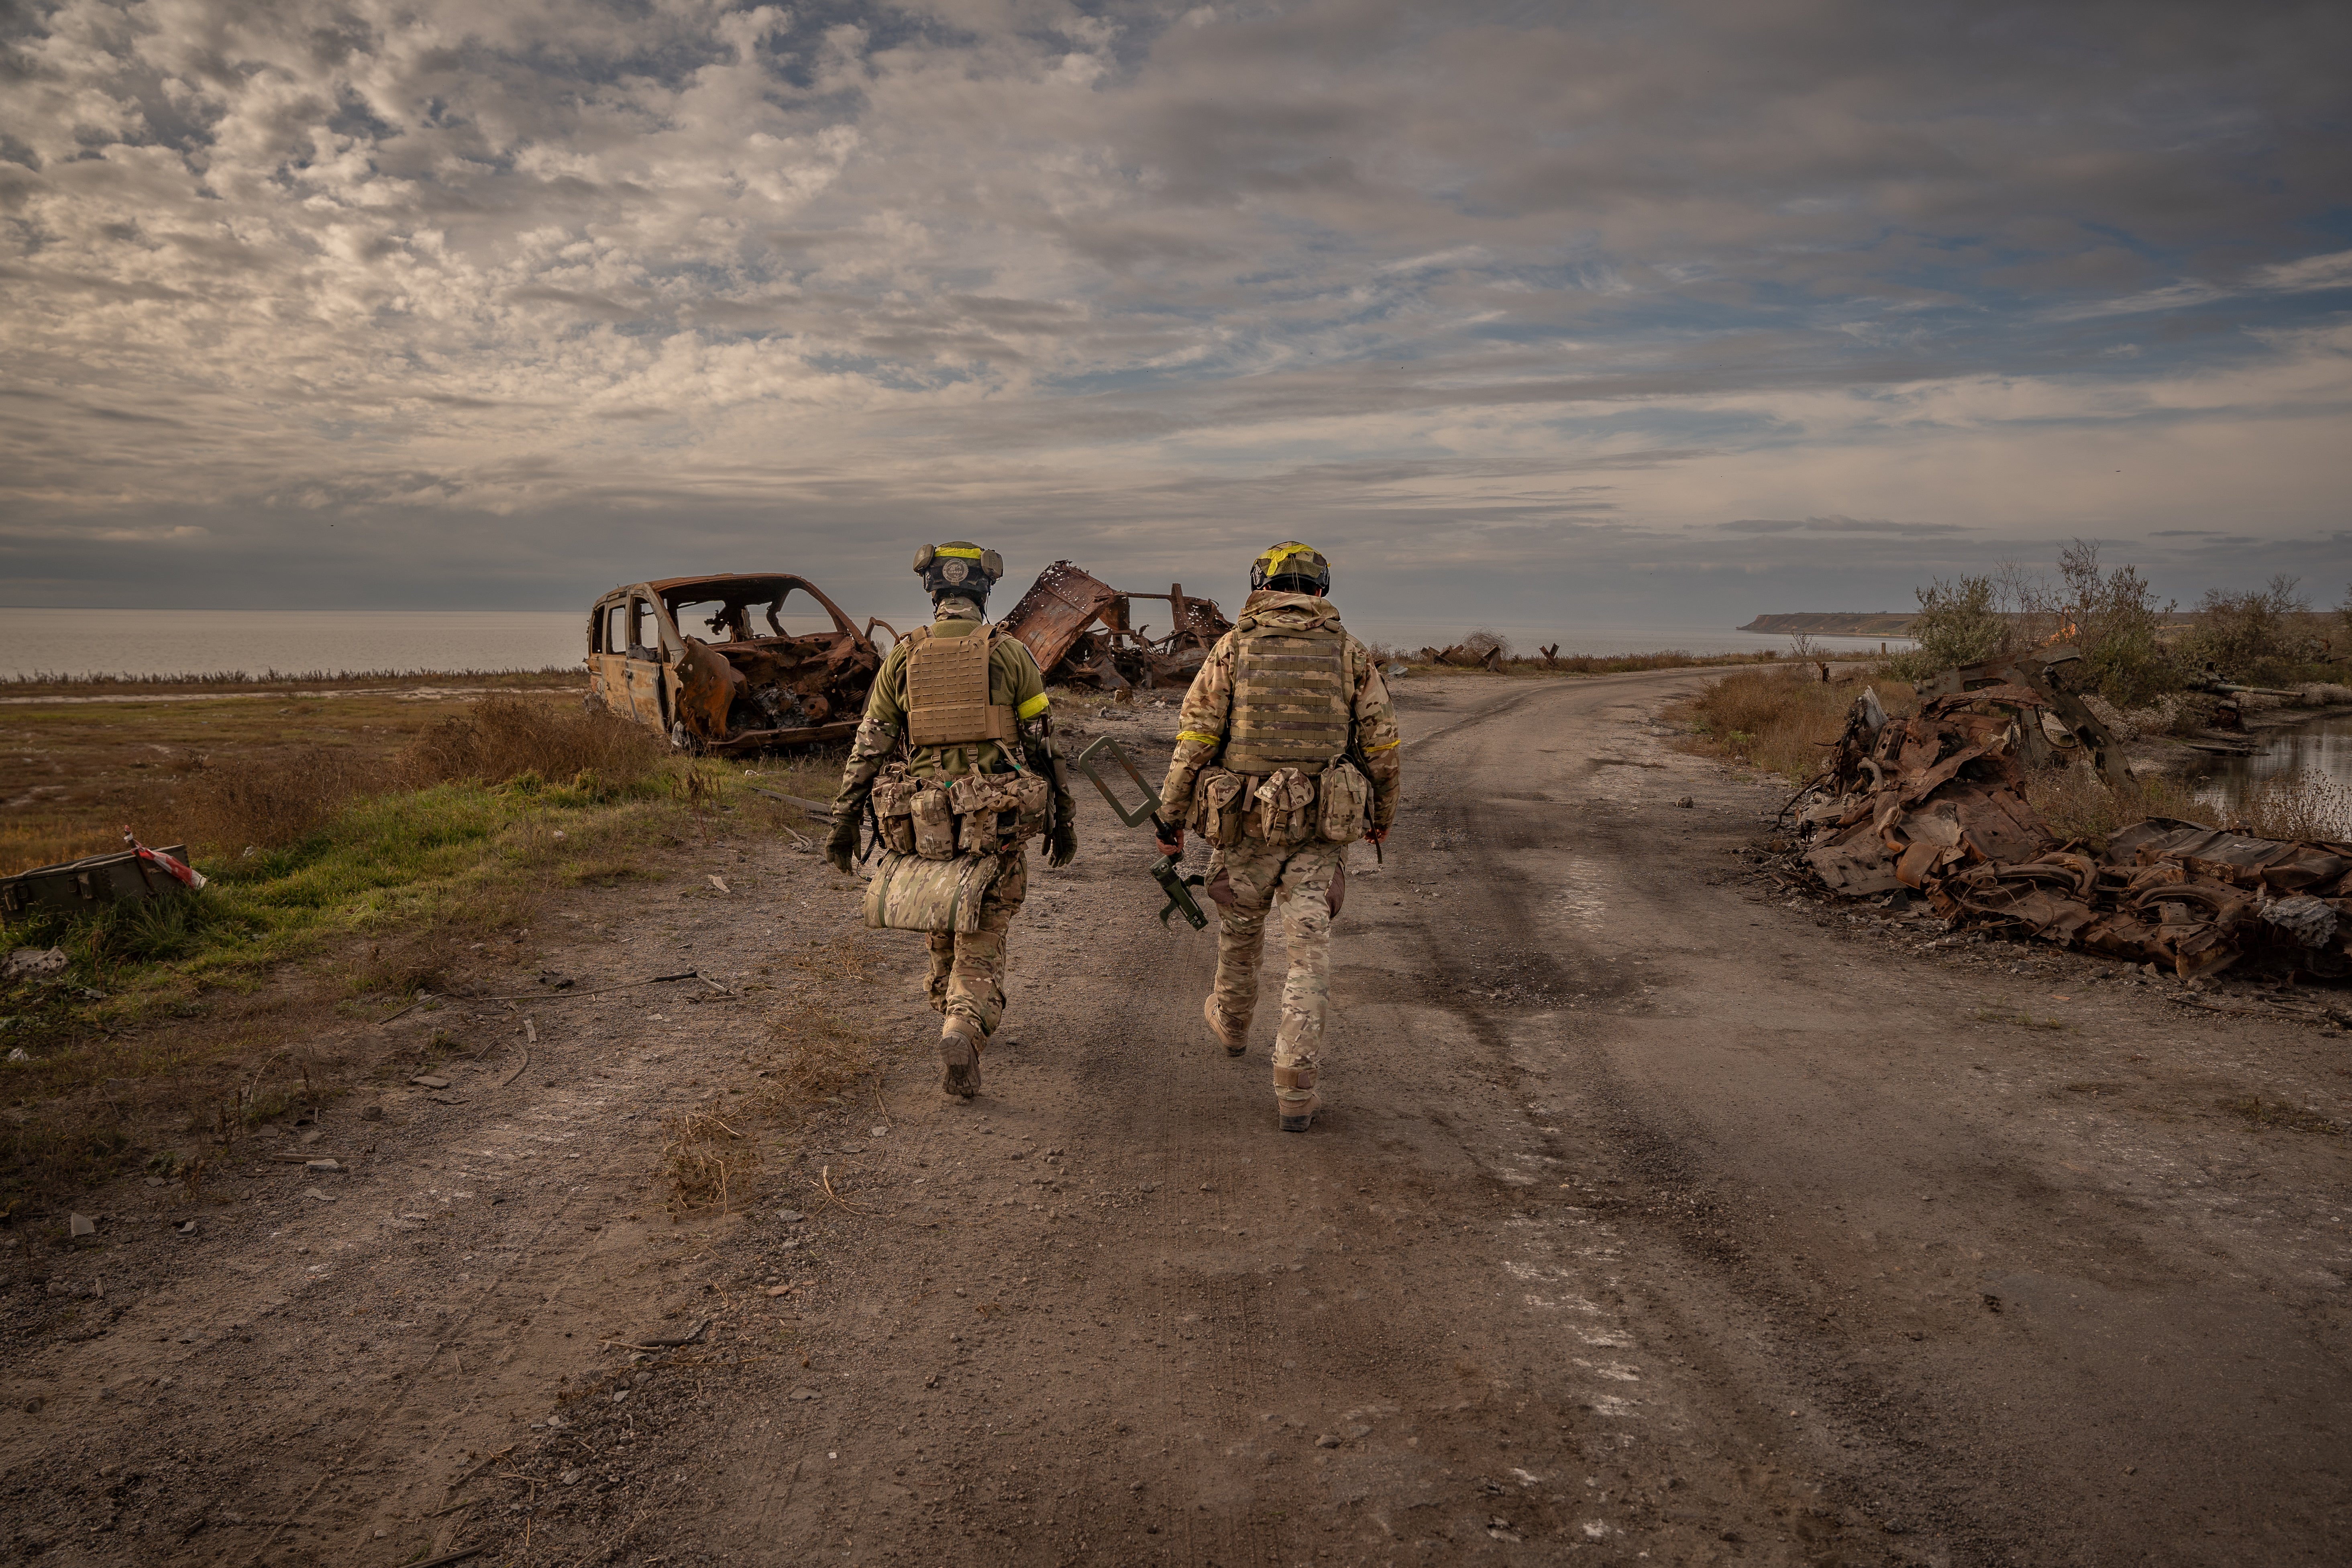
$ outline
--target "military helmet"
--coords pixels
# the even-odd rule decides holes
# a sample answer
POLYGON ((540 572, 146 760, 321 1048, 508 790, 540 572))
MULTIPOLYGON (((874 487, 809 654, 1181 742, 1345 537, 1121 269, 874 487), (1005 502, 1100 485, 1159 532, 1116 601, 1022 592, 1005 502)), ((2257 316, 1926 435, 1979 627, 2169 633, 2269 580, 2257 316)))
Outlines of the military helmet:
POLYGON ((1001 554, 961 540, 919 548, 911 568, 923 578, 926 589, 935 596, 950 593, 983 599, 1003 574, 1001 554))
POLYGON ((1277 543, 1262 553, 1252 564, 1249 583, 1253 591, 1263 590, 1279 579, 1293 579, 1310 585, 1316 595, 1327 595, 1330 585, 1330 570, 1327 559, 1311 547, 1295 541, 1277 543))

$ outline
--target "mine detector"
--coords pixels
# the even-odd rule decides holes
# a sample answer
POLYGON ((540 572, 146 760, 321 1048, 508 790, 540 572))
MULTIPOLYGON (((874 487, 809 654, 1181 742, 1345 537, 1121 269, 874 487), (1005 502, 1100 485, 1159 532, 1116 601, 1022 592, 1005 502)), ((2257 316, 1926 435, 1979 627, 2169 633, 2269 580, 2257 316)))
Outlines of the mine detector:
POLYGON ((870 635, 877 626, 898 638, 889 624, 870 618, 863 628, 803 576, 779 574, 730 574, 650 581, 614 589, 596 601, 588 624, 589 707, 608 710, 660 734, 679 751, 732 756, 847 739, 855 733, 883 656, 870 635), (787 600, 804 594, 832 627, 802 634, 788 632, 783 622, 787 600))
POLYGON ((2126 782, 2126 761, 2121 744, 2082 700, 2089 673, 2078 650, 2069 646, 2040 647, 1947 670, 1916 688, 1921 704, 1947 696, 1979 692, 1990 705, 2011 715, 2016 721, 2018 755, 2028 767, 2065 766, 2086 758, 2112 785, 2126 782), (2035 701, 2003 700, 2002 688, 2022 688, 2035 701))

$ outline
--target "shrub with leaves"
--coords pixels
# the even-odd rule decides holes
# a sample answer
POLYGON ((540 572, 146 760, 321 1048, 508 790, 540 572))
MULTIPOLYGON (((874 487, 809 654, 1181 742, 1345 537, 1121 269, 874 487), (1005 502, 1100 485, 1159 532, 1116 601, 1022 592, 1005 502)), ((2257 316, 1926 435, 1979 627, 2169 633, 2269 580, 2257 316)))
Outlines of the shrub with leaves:
POLYGON ((1910 629, 1916 647, 1889 660, 1890 672, 1914 685, 1947 669, 1982 661, 2008 649, 2011 626, 1998 606, 1996 586, 1990 576, 1972 576, 1951 582, 1940 578, 1916 592, 1921 608, 1910 629))

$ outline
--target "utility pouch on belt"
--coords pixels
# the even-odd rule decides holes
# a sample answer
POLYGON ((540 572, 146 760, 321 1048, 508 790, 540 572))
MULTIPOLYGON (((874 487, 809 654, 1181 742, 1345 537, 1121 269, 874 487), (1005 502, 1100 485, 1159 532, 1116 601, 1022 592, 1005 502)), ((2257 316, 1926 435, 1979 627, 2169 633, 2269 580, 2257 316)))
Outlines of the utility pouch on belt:
POLYGON ((906 666, 908 739, 916 747, 1010 741, 1017 732, 1013 708, 990 702, 993 627, 983 626, 959 637, 939 637, 925 627, 908 635, 911 647, 906 666))
POLYGON ((1202 770, 1196 779, 1192 812, 1189 826, 1214 847, 1229 847, 1240 842, 1244 834, 1244 820, 1249 809, 1244 778, 1230 770, 1213 765, 1202 770))
POLYGON ((927 783, 916 791, 909 806, 914 852, 922 858, 934 861, 949 860, 956 855, 955 826, 948 788, 927 783))
POLYGON ((871 795, 884 849, 909 855, 917 848, 911 814, 914 799, 919 787, 919 782, 907 774, 903 763, 892 763, 876 779, 871 795))
POLYGON ((1050 795, 1050 785, 1040 774, 1024 773, 965 774, 955 781, 949 793, 949 805, 958 819, 958 844, 964 854, 996 854, 1042 829, 1050 795))
POLYGON ((865 923, 871 929, 971 933, 980 929, 983 898, 1004 862, 994 854, 939 860, 886 851, 871 874, 865 901, 865 923))
POLYGON ((1341 759, 1320 775, 1316 815, 1318 836, 1326 841, 1337 844, 1353 843, 1364 836, 1371 791, 1369 780, 1351 763, 1341 759))
POLYGON ((1251 821, 1257 836, 1272 846, 1294 845, 1309 841, 1317 833, 1314 818, 1317 788, 1315 781, 1293 766, 1275 770, 1251 796, 1255 805, 1251 821))

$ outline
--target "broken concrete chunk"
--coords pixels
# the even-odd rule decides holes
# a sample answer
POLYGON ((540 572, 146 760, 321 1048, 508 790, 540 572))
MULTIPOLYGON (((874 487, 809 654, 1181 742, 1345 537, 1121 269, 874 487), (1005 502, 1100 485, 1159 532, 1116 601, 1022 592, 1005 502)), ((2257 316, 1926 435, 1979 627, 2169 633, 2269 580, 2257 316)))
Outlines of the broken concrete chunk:
POLYGON ((414 1085, 433 1089, 447 1089, 451 1085, 451 1079, 436 1075, 418 1075, 408 1080, 414 1085))
POLYGON ((62 973, 68 965, 68 956, 61 948, 53 947, 48 949, 21 948, 12 951, 0 968, 0 977, 11 981, 41 977, 62 973))
POLYGON ((76 1238, 93 1236, 96 1230, 96 1223, 93 1218, 77 1213, 69 1214, 68 1223, 69 1236, 76 1238))

